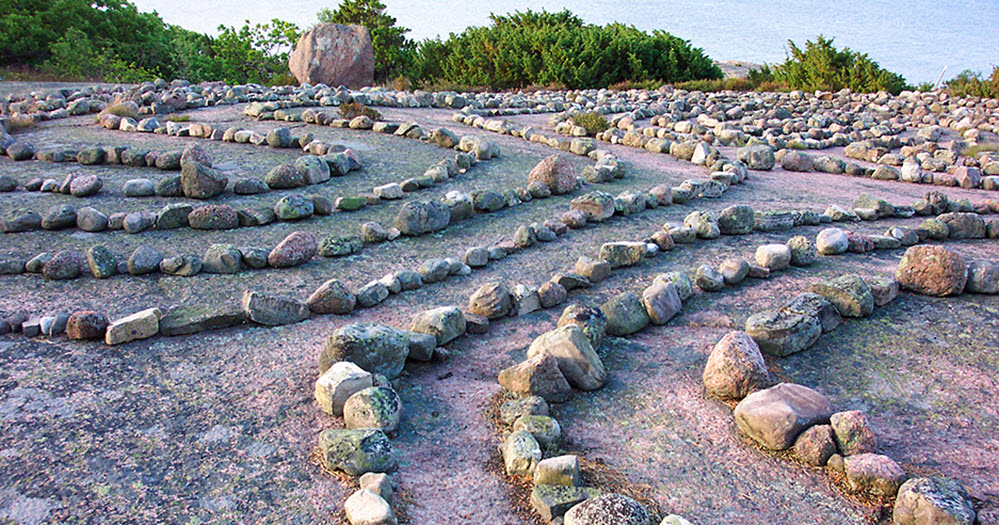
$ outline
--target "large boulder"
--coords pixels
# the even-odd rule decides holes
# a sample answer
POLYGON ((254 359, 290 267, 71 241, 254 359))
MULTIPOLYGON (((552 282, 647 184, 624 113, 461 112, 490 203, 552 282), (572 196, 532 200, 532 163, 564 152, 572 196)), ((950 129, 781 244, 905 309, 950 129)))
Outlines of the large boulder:
POLYGON ((397 377, 403 369, 409 350, 408 339, 403 331, 388 326, 370 323, 355 323, 340 328, 328 337, 319 359, 319 370, 324 373, 334 363, 340 361, 351 361, 370 373, 384 375, 390 379, 397 377))
POLYGON ((411 323, 410 331, 432 335, 436 338, 437 345, 443 345, 464 334, 467 327, 465 318, 461 310, 454 306, 443 306, 424 311, 416 315, 411 323))
POLYGON ((959 255, 941 246, 929 245, 917 245, 907 249, 896 270, 896 279, 901 287, 926 295, 943 296, 960 294, 965 288, 967 280, 967 269, 966 265, 959 255))
POLYGON ((773 387, 750 394, 739 403, 733 412, 739 430, 765 447, 774 450, 785 450, 792 446, 799 435, 806 429, 814 425, 826 423, 833 412, 830 404, 823 395, 807 387, 790 383, 781 383, 773 387))
POLYGON ((367 29, 359 25, 344 25, 328 23, 322 23, 303 33, 289 57, 289 68, 299 83, 324 84, 331 86, 343 85, 352 89, 372 85, 374 77, 375 58, 372 43, 367 29))
POLYGON ((732 331, 725 335, 715 346, 706 363, 702 378, 707 392, 722 399, 742 399, 750 393, 766 386, 770 381, 770 375, 757 343, 743 331, 732 331))
POLYGON ((181 184, 183 192, 186 197, 197 199, 207 199, 212 198, 222 193, 228 183, 228 178, 220 172, 209 165, 199 162, 192 161, 182 163, 181 178, 181 184))
POLYGON ((577 177, 576 172, 573 166, 567 158, 559 155, 553 155, 541 161, 533 168, 529 174, 529 182, 537 181, 546 185, 552 193, 557 195, 571 192, 577 188, 577 177))
POLYGON ((570 398, 572 390, 559 368, 559 362, 556 357, 548 354, 539 354, 501 371, 498 377, 498 381, 505 390, 520 396, 538 396, 549 402, 563 402, 570 398))

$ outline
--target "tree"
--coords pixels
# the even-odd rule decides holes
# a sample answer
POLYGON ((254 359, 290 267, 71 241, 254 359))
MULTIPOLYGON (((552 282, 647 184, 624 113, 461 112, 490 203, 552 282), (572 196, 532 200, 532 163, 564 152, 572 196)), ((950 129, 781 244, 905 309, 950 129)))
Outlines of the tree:
POLYGON ((416 44, 405 37, 408 28, 396 26, 396 18, 385 13, 386 6, 378 0, 343 0, 335 11, 324 7, 316 14, 320 23, 334 23, 348 25, 361 25, 368 29, 375 55, 375 69, 374 78, 376 82, 383 82, 408 73, 413 63, 416 44))

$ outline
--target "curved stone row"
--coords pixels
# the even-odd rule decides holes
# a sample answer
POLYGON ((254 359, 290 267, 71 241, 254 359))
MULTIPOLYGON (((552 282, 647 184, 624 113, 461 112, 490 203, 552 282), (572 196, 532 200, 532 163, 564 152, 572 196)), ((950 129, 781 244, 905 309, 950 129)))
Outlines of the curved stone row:
POLYGON ((835 329, 844 317, 864 317, 871 314, 874 307, 886 305, 898 295, 900 286, 921 294, 952 295, 964 292, 997 294, 1000 269, 993 261, 977 261, 967 266, 957 254, 940 246, 919 245, 909 248, 898 265, 895 277, 877 276, 866 279, 850 274, 813 284, 778 310, 755 314, 747 320, 745 332, 735 331, 724 336, 713 349, 702 376, 708 394, 722 399, 739 401, 734 410, 734 417, 739 431, 767 450, 793 450, 795 458, 809 465, 823 467, 844 477, 850 492, 893 502, 893 524, 905 525, 929 522, 973 524, 977 517, 971 499, 959 483, 941 478, 908 478, 904 470, 889 457, 878 454, 876 438, 860 411, 835 412, 823 395, 805 386, 783 383, 773 386, 761 352, 781 356, 806 349, 823 333, 835 329))

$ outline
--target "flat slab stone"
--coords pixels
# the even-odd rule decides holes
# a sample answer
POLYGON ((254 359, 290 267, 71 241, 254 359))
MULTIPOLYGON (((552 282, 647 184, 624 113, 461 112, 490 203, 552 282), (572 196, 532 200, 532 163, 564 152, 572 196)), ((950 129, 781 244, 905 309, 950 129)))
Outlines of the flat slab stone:
POLYGON ((162 314, 160 308, 149 308, 112 322, 107 328, 104 341, 109 345, 116 345, 139 339, 145 339, 157 334, 159 330, 159 321, 162 314))
POLYGON ((742 400, 733 411, 737 426, 741 431, 765 447, 774 450, 785 450, 792 446, 800 433, 811 426, 828 422, 833 413, 831 405, 823 395, 807 387, 790 383, 781 383, 773 387, 752 393, 742 400))
POLYGON ((182 305, 170 308, 164 316, 159 320, 159 332, 165 336, 175 336, 186 335, 225 328, 242 324, 246 321, 247 315, 243 310, 233 305, 217 307, 205 305, 182 305))

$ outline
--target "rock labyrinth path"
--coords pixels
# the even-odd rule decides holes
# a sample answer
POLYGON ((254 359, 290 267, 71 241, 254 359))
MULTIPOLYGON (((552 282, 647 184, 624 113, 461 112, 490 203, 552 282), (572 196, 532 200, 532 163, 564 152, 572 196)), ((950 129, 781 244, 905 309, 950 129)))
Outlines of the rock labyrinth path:
MULTIPOLYGON (((585 227, 549 244, 516 252, 480 271, 392 297, 377 307, 276 328, 242 327, 176 338, 157 338, 118 346, 4 335, 2 383, 4 478, 13 480, 0 505, 7 518, 29 509, 53 521, 67 515, 131 514, 141 521, 232 520, 331 521, 353 490, 306 463, 320 430, 343 423, 318 411, 312 398, 316 359, 327 335, 345 324, 363 321, 407 328, 415 314, 439 305, 466 306, 473 291, 491 280, 536 287, 609 241, 645 239, 667 222, 681 223, 690 212, 747 203, 759 210, 810 210, 820 214, 832 203, 847 209, 862 190, 896 204, 910 204, 931 187, 818 174, 758 171, 716 200, 699 199, 585 227)), ((699 378, 706 358, 716 340, 762 307, 776 306, 814 280, 849 272, 890 275, 903 249, 821 259, 809 272, 794 269, 717 294, 697 292, 671 323, 624 338, 609 338, 602 351, 610 377, 604 388, 552 407, 563 430, 564 447, 621 472, 634 484, 653 486, 660 508, 699 523, 866 522, 872 511, 832 489, 823 473, 758 454, 737 433, 728 407, 705 397, 699 378)), ((944 300, 906 294, 859 327, 847 326, 823 337, 812 349, 770 365, 776 375, 822 390, 838 407, 863 409, 888 454, 915 472, 938 473, 961 481, 984 509, 996 508, 996 410, 996 393, 996 296, 968 296, 944 300), (964 381, 942 382, 918 362, 925 356, 964 381), (913 360, 905 367, 883 367, 887 354, 913 360)), ((405 502, 398 507, 412 523, 461 522, 521 523, 528 519, 500 475, 488 469, 500 440, 482 414, 500 389, 495 375, 518 360, 534 337, 553 328, 561 307, 492 322, 489 333, 454 341, 448 361, 410 364, 394 385, 403 403, 403 419, 392 440, 401 460, 396 479, 405 502)), ((429 236, 402 238, 339 259, 317 259, 286 271, 179 277, 164 276, 58 282, 5 274, 2 312, 95 309, 115 319, 149 306, 233 304, 247 287, 302 298, 330 277, 358 285, 433 257, 459 256, 469 247, 509 242, 518 226, 561 217, 574 197, 596 188, 612 195, 707 177, 707 169, 630 147, 602 144, 626 163, 626 178, 463 221, 429 236)), ((615 272, 597 288, 571 293, 569 301, 597 306, 619 293, 643 288, 654 274, 675 269, 693 277, 699 263, 716 265, 731 254, 751 258, 756 247, 801 234, 813 239, 823 225, 696 242, 615 272)), ((383 109, 386 119, 481 136, 500 145, 501 157, 477 166, 474 182, 457 180, 421 191, 411 199, 439 199, 458 182, 463 190, 524 186, 533 164, 554 152, 550 147, 453 124, 451 109, 383 109)), ((339 178, 316 191, 361 193, 386 180, 402 180, 439 161, 444 150, 415 141, 361 131, 315 128, 324 141, 350 143, 365 163, 359 179, 339 178)), ((291 231, 306 230, 318 236, 350 231, 369 218, 389 225, 398 203, 368 207, 363 220, 349 214, 226 231, 171 230, 144 234, 141 239, 178 254, 218 242, 273 247, 291 231)), ((140 241, 124 233, 39 232, 3 236, 20 255, 106 243, 117 253, 130 253, 140 241)), ((292 161, 299 153, 200 141, 214 158, 260 178, 275 164, 292 161)), ((52 122, 17 137, 114 144, 122 134, 96 129, 81 117, 52 122)), ((240 107, 192 110, 192 119, 221 126, 268 127, 241 119, 240 107)), ((967 259, 996 260, 996 241, 946 241, 967 259)), ((880 235, 891 225, 919 227, 922 217, 856 222, 845 229, 880 235)), ((59 204, 61 195, 3 194, 3 208, 59 204)), ((19 170, 67 170, 64 165, 22 166, 0 156, 0 169, 25 183, 30 176, 19 170)), ((197 140, 128 134, 128 138, 166 151, 197 140)), ((950 187, 940 191, 978 204, 984 192, 950 187)), ((137 177, 138 173, 108 169, 110 181, 137 177)), ((569 155, 578 173, 594 161, 569 155)), ((124 208, 150 206, 125 200, 124 208)))

